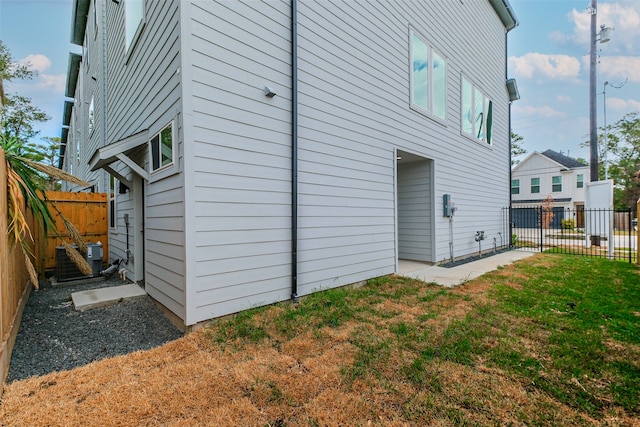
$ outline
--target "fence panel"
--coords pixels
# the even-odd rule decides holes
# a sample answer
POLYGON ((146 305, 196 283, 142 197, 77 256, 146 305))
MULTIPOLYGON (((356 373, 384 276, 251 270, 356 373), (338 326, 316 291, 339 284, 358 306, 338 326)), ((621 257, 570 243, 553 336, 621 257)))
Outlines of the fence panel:
MULTIPOLYGON (((46 195, 52 205, 64 215, 78 230, 86 242, 91 243, 101 242, 103 246, 103 262, 108 262, 108 209, 106 193, 66 192, 48 191, 46 195)), ((56 268, 56 248, 62 244, 62 240, 50 229, 46 237, 46 241, 43 251, 43 266, 46 271, 56 268)), ((66 231, 63 220, 56 214, 55 209, 51 211, 56 217, 57 228, 65 242, 72 243, 71 239, 66 231)))
MULTIPOLYGON (((8 210, 7 191, 7 175, 4 151, 0 147, 0 331, 1 335, 0 352, 0 395, 1 395, 9 367, 10 359, 20 323, 22 313, 32 287, 28 279, 28 275, 24 261, 24 256, 21 250, 17 250, 10 240, 7 232, 8 228, 7 214, 8 210)), ((27 211, 26 218, 32 230, 34 223, 33 216, 27 211)))
POLYGON ((631 210, 619 211, 608 209, 596 209, 546 208, 539 206, 529 207, 505 208, 504 212, 506 224, 510 225, 511 241, 513 247, 520 248, 527 248, 533 250, 553 250, 553 252, 624 260, 630 262, 635 262, 637 258, 638 243, 637 232, 633 228, 632 221, 635 216, 635 212, 631 210))

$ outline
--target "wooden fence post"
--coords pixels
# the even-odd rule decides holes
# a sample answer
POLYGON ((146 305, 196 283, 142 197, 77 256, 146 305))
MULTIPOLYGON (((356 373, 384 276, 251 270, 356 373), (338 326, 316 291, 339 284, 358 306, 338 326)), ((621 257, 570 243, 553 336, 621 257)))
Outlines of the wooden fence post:
MULTIPOLYGON (((9 263, 8 221, 7 214, 8 210, 7 193, 7 175, 5 155, 4 149, 0 148, 0 343, 4 341, 5 332, 5 322, 9 320, 4 318, 3 314, 5 313, 4 303, 5 299, 3 293, 6 287, 9 286, 9 263)), ((2 377, 0 380, 3 381, 2 377)))
MULTIPOLYGON (((638 230, 636 232, 636 238, 637 242, 636 243, 637 251, 636 262, 639 267, 640 265, 640 225, 637 225, 638 230)), ((640 199, 638 199, 636 209, 636 218, 640 217, 640 199)))

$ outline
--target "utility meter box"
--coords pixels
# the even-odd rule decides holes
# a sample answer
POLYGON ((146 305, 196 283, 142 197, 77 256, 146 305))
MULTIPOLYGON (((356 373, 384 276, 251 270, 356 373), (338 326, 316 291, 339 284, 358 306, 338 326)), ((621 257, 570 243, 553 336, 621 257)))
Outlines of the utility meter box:
POLYGON ((443 197, 443 216, 445 217, 449 217, 453 216, 453 212, 454 212, 450 194, 444 194, 443 197))

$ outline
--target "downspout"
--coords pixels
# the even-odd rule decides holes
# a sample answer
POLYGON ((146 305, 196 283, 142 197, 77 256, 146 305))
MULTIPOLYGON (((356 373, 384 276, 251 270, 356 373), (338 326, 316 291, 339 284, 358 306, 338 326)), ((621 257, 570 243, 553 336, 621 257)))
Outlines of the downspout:
POLYGON ((291 0, 291 36, 292 96, 292 163, 291 168, 292 172, 291 189, 291 237, 292 271, 291 298, 293 302, 298 302, 298 283, 297 279, 298 271, 298 261, 297 257, 298 243, 298 82, 297 49, 298 45, 297 40, 297 0, 291 0))

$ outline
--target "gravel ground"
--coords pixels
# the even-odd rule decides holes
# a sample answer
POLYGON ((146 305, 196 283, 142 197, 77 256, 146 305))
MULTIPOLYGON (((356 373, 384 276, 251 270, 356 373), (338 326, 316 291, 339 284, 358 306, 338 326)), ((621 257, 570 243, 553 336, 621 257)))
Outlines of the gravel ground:
POLYGON ((106 281, 52 287, 49 283, 41 285, 40 289, 32 291, 25 309, 12 356, 7 382, 43 375, 54 371, 67 370, 104 358, 152 348, 181 337, 182 333, 166 318, 151 299, 147 296, 109 306, 81 312, 75 311, 71 297, 72 292, 125 284, 120 279, 111 279, 106 281))

